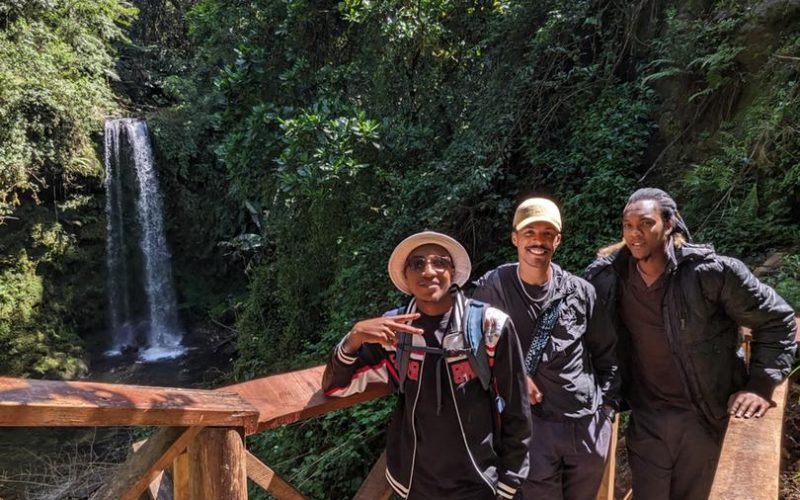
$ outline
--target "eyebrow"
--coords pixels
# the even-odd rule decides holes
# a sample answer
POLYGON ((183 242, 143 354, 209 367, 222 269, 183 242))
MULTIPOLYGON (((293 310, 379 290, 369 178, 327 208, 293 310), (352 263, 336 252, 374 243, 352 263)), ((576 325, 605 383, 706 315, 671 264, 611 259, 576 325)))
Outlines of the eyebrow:
MULTIPOLYGON (((639 220, 654 221, 656 220, 654 216, 648 215, 642 215, 637 217, 639 220)), ((623 215, 623 220, 622 218, 623 223, 627 222, 631 222, 628 216, 623 215)))

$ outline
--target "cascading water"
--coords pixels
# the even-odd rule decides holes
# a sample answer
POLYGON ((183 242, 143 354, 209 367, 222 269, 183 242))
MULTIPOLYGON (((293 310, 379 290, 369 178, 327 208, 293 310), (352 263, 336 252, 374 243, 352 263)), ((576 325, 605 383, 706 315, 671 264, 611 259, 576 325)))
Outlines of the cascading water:
POLYGON ((182 331, 178 317, 172 278, 170 259, 163 228, 162 205, 146 123, 142 120, 128 119, 109 119, 105 126, 105 147, 107 239, 108 297, 113 341, 109 354, 120 354, 127 348, 134 348, 144 343, 145 349, 139 354, 142 360, 149 361, 180 356, 185 350, 181 345, 182 331))

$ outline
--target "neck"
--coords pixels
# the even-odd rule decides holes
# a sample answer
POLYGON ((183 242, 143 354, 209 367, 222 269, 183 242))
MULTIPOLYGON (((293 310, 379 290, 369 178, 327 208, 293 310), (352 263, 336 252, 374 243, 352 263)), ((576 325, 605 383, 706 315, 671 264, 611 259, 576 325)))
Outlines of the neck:
POLYGON ((453 296, 448 292, 443 298, 437 301, 430 301, 417 299, 416 302, 417 309, 424 314, 428 316, 439 316, 448 312, 453 306, 453 296))
POLYGON ((641 273, 651 278, 656 278, 663 274, 666 268, 667 262, 667 257, 665 252, 663 253, 653 253, 648 258, 637 260, 637 266, 640 272, 641 273))
POLYGON ((520 278, 525 284, 539 286, 548 282, 552 275, 551 267, 549 261, 547 267, 540 268, 528 266, 521 262, 520 261, 518 268, 520 278))

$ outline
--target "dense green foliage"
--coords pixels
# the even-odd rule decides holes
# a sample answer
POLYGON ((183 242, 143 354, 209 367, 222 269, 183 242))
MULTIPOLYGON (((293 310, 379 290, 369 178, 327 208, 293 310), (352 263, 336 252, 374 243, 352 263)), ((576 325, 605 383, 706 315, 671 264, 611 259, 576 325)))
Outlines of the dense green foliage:
POLYGON ((115 107, 107 79, 114 77, 113 41, 123 38, 122 26, 136 11, 117 0, 90 1, 38 0, 4 2, 0 9, 0 133, 0 215, 7 215, 19 202, 20 196, 35 196, 46 188, 62 190, 81 185, 80 179, 99 176, 101 165, 97 160, 91 134, 98 130, 104 116, 115 107))
MULTIPOLYGON (((137 107, 150 113, 178 291, 184 316, 212 318, 236 327, 239 355, 232 376, 241 379, 320 362, 356 318, 379 314, 403 301, 386 276, 386 259, 396 243, 413 231, 429 228, 451 233, 469 248, 476 275, 515 255, 508 237, 514 204, 531 194, 551 195, 563 208, 566 231, 556 260, 575 272, 590 262, 596 249, 619 238, 619 214, 627 194, 640 185, 662 186, 674 195, 697 239, 754 262, 776 247, 790 251, 784 266, 768 279, 797 306, 800 223, 800 64, 800 6, 788 0, 486 1, 318 0, 140 0, 141 17, 130 27, 131 44, 124 44, 123 28, 133 21, 134 9, 120 0, 14 0, 0 5, 0 218, 10 216, 0 227, 0 342, 0 370, 8 373, 73 374, 80 370, 77 327, 102 329, 102 172, 93 135, 116 106, 109 81, 137 107)), ((314 498, 340 498, 352 493, 382 447, 382 432, 391 401, 379 401, 251 439, 249 446, 314 498)))
MULTIPOLYGON (((153 117, 154 135, 175 196, 209 201, 172 206, 173 233, 202 242, 208 282, 218 282, 238 267, 249 277, 249 294, 223 302, 235 316, 240 356, 234 371, 240 379, 320 361, 355 318, 378 314, 402 301, 385 276, 385 261, 394 244, 411 232, 428 227, 447 232, 466 243, 478 273, 514 255, 508 240, 513 204, 533 193, 553 196, 565 208, 565 239, 557 257, 566 267, 577 271, 589 262, 597 248, 619 238, 619 213, 626 196, 639 185, 657 185, 673 192, 698 240, 711 241, 723 251, 754 260, 770 249, 790 246, 799 238, 798 112, 798 8, 790 2, 669 1, 609 2, 547 0, 543 2, 357 1, 255 0, 247 3, 201 0, 188 13, 188 28, 195 51, 186 69, 163 79, 165 92, 175 105, 153 117)), ((364 445, 379 442, 381 425, 367 426, 388 411, 380 402, 255 439, 252 446, 315 497, 340 497, 351 493, 378 450, 364 445)), ((796 275, 773 277, 792 298, 796 275)))
POLYGON ((0 3, 0 353, 0 370, 3 374, 74 377, 85 371, 83 344, 78 332, 81 328, 96 329, 103 326, 102 274, 104 227, 101 202, 94 197, 102 191, 102 165, 97 156, 96 135, 102 128, 103 118, 117 107, 108 81, 115 78, 114 42, 124 40, 124 30, 136 11, 128 3, 117 0, 13 0, 0 3))

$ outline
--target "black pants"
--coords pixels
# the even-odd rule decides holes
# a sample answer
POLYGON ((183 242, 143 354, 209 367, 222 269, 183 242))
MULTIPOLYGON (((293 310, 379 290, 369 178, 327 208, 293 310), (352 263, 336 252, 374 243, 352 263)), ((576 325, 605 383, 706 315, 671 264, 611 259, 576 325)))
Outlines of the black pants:
POLYGON ((721 434, 713 433, 704 426, 699 417, 692 410, 670 410, 655 412, 633 412, 626 438, 633 483, 634 498, 642 500, 704 500, 708 498, 721 448, 721 434))
POLYGON ((585 418, 562 422, 547 421, 532 414, 532 423, 533 437, 530 444, 530 473, 516 498, 526 500, 595 500, 603 475, 608 454, 612 432, 612 422, 602 408, 593 415, 585 418))

